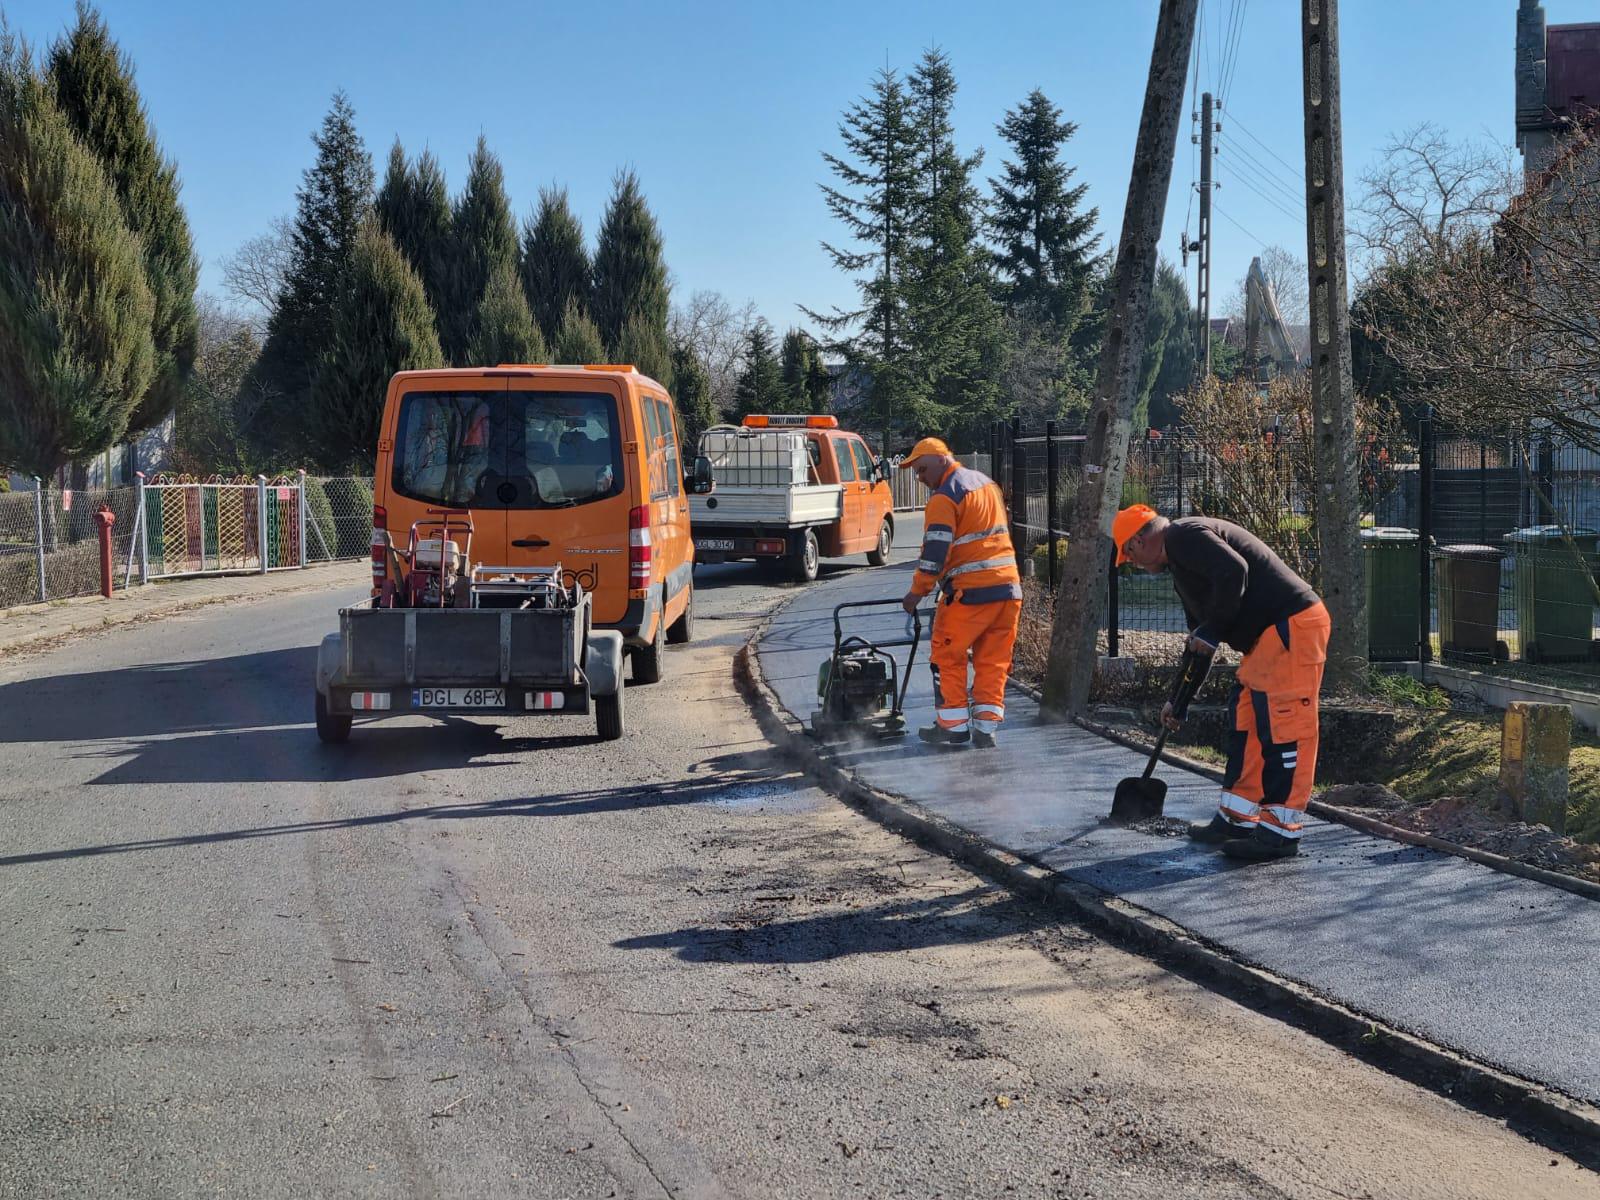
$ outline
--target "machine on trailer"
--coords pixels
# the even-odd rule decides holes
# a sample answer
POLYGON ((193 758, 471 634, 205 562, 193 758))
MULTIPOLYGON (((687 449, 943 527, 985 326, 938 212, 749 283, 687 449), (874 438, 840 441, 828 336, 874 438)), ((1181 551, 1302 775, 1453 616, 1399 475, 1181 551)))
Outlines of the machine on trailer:
POLYGON ((846 610, 900 607, 901 599, 846 602, 833 609, 834 644, 830 657, 820 666, 818 678, 819 707, 811 716, 812 733, 819 738, 837 738, 856 733, 870 737, 895 737, 905 733, 903 707, 909 677, 923 628, 920 610, 907 616, 908 634, 897 638, 873 640, 858 634, 844 635, 841 614, 846 610), (909 651, 903 673, 891 650, 907 647, 909 651))

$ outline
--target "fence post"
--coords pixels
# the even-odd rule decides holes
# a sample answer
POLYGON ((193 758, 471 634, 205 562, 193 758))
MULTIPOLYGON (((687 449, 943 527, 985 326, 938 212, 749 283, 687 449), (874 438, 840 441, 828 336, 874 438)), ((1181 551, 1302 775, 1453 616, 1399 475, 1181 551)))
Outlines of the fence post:
POLYGON ((260 573, 264 575, 269 571, 267 501, 267 477, 261 473, 258 477, 258 547, 260 558, 260 573))
POLYGON ((45 497, 41 478, 35 475, 35 528, 37 583, 38 599, 40 603, 46 603, 48 599, 46 576, 46 562, 44 534, 44 509, 45 497))
POLYGON ((306 488, 306 472, 301 468, 298 473, 299 561, 298 566, 303 570, 308 564, 308 549, 306 540, 307 530, 306 488))
POLYGON ((142 586, 149 584, 148 527, 146 477, 143 471, 136 472, 137 480, 139 577, 142 586))
POLYGON ((1014 417, 1010 424, 1010 508, 1009 521, 1014 551, 1020 573, 1029 544, 1024 528, 1026 519, 1025 470, 1021 462, 1024 452, 1020 445, 1021 417, 1014 417))
POLYGON ((1174 438, 1173 448, 1176 452, 1176 496, 1173 520, 1187 515, 1184 505, 1184 460, 1185 454, 1183 442, 1175 429, 1169 427, 1174 438))
POLYGON ((1554 451, 1552 441, 1547 438, 1540 443, 1538 455, 1538 472, 1540 491, 1538 503, 1540 512, 1538 524, 1553 524, 1556 520, 1554 505, 1554 451))
POLYGON ((990 477, 1005 490, 1005 484, 1002 464, 1000 460, 1000 422, 992 421, 990 432, 990 477))
POLYGON ((1048 560, 1048 578, 1052 596, 1059 583, 1057 532, 1060 520, 1059 513, 1058 473, 1059 465, 1056 439, 1057 425, 1056 420, 1047 420, 1046 425, 1047 518, 1048 560))
POLYGON ((1108 573, 1108 598, 1107 643, 1108 657, 1119 658, 1119 572, 1117 568, 1117 549, 1113 547, 1110 558, 1110 569, 1108 573))
POLYGON ((1432 496, 1433 486, 1434 448, 1431 406, 1423 405, 1419 423, 1419 466, 1418 505, 1420 596, 1418 615, 1418 652, 1419 674, 1425 678, 1425 668, 1431 656, 1431 627, 1432 593, 1431 550, 1433 523, 1432 496))

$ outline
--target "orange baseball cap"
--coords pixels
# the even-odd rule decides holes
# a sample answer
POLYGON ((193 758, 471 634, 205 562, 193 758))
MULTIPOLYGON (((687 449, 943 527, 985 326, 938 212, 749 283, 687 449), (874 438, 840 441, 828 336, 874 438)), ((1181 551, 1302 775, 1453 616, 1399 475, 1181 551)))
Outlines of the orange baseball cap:
POLYGON ((909 469, 918 458, 928 456, 941 456, 950 457, 951 453, 945 442, 940 439, 930 437, 921 439, 913 448, 909 455, 900 463, 900 469, 909 469))
POLYGON ((1117 513, 1113 521, 1112 534, 1117 550, 1117 565, 1123 565, 1127 560, 1125 549, 1126 543, 1152 520, 1159 515, 1150 505, 1136 504, 1123 509, 1117 513))

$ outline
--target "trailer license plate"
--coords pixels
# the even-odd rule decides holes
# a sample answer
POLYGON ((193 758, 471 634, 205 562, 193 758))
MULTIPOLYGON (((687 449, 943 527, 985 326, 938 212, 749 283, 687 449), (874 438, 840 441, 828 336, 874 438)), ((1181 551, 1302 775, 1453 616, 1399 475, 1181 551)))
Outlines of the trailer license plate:
POLYGON ((439 707, 444 708, 505 707, 505 689, 456 689, 422 688, 413 690, 413 708, 439 707))
POLYGON ((731 551, 735 549, 735 539, 696 539, 695 544, 698 549, 712 551, 731 551))

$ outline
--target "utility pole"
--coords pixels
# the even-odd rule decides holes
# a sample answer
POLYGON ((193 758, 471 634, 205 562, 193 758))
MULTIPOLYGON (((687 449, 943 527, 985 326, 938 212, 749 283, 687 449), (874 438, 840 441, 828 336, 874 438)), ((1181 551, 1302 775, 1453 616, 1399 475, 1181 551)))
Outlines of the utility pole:
POLYGON ((1212 207, 1214 140, 1213 94, 1206 92, 1202 97, 1200 142, 1201 148, 1198 256, 1197 308, 1199 316, 1199 327, 1196 344, 1198 361, 1202 368, 1201 379, 1209 379, 1212 373, 1211 329, 1210 319, 1212 240, 1212 207))
POLYGON ((1367 617, 1364 601, 1364 567, 1358 542, 1361 501, 1358 488, 1357 440, 1351 370, 1345 237, 1338 34, 1338 0, 1301 0, 1308 248, 1315 467, 1317 475, 1316 510, 1321 593, 1331 614, 1333 628, 1327 664, 1330 679, 1349 682, 1359 679, 1367 658, 1367 617))
POLYGON ((1106 592, 1107 538, 1119 502, 1127 458, 1131 418, 1136 400, 1160 235, 1172 172, 1198 0, 1161 0, 1141 121, 1112 284, 1112 299, 1084 453, 1084 477, 1078 492, 1054 618, 1043 700, 1045 712, 1058 716, 1079 716, 1086 707, 1097 661, 1097 643, 1106 592))

